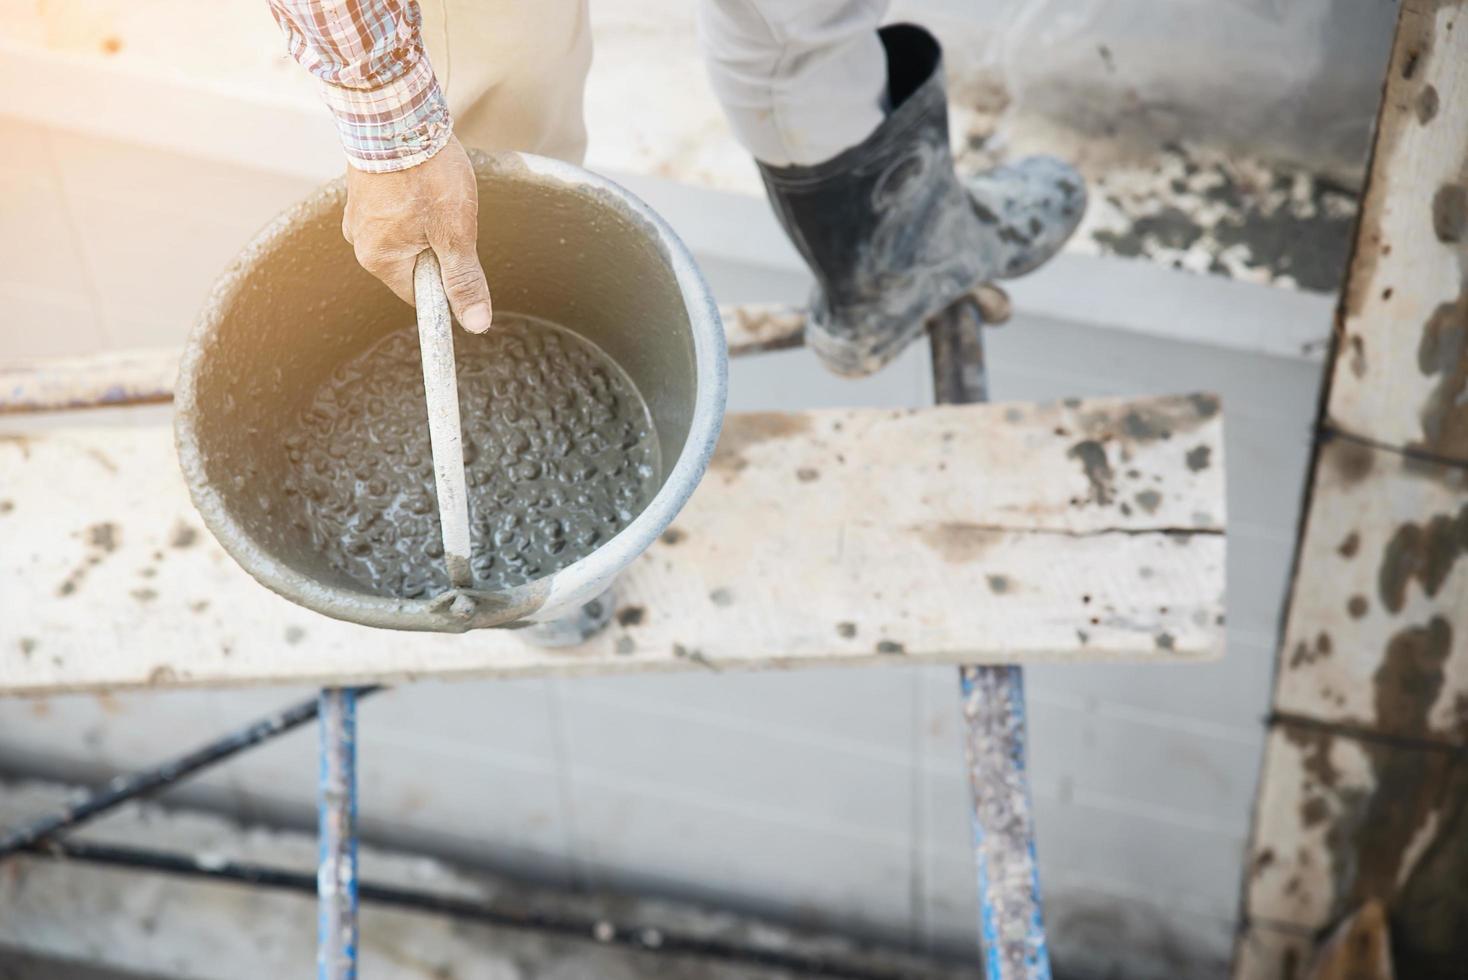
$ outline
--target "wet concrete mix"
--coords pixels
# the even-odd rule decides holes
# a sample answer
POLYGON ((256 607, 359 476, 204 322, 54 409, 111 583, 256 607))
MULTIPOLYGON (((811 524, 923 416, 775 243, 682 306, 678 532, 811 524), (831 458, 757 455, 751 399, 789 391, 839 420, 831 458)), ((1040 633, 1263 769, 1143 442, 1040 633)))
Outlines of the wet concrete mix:
MULTIPOLYGON (((535 318, 497 313, 493 329, 479 337, 456 331, 455 352, 472 535, 471 565, 477 589, 505 589, 548 575, 584 557, 627 525, 645 506, 657 489, 662 460, 648 408, 628 376, 599 348, 565 328, 535 318)), ((447 588, 416 329, 411 325, 390 334, 331 373, 284 440, 289 463, 286 492, 301 504, 293 518, 332 567, 377 594, 407 598, 431 597, 447 588)))

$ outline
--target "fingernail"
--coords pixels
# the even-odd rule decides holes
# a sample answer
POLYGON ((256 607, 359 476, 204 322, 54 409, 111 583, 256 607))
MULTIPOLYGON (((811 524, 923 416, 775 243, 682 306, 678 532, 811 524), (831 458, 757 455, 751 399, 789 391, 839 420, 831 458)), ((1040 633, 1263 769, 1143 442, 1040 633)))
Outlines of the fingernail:
POLYGON ((485 332, 490 328, 492 320, 491 307, 485 303, 478 303, 469 307, 464 313, 461 319, 462 326, 468 331, 475 334, 480 334, 485 332))

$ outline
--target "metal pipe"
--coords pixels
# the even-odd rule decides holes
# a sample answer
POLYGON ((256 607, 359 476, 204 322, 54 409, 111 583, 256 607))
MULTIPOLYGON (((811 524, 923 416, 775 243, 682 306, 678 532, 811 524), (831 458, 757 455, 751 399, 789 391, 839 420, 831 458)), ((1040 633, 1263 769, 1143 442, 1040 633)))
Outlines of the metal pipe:
MULTIPOLYGON (((0 363, 0 415, 8 414, 171 402, 180 353, 174 349, 0 363)), ((808 310, 787 304, 751 304, 719 307, 730 358, 801 347, 808 310)), ((988 284, 975 292, 986 324, 992 327, 1009 318, 1010 306, 1007 294, 988 284)))
POLYGON ((967 666, 959 668, 966 737, 966 754, 974 805, 973 828, 980 903, 980 931, 987 977, 991 980, 1047 980, 1051 976, 1045 930, 1026 759, 1026 718, 1022 669, 1015 666, 967 666))
MULTIPOLYGON (((1026 763, 1026 722, 1022 670, 1016 666, 962 666, 959 674, 967 758, 973 803, 972 819, 979 894, 981 942, 987 980, 1049 980, 1051 975, 1038 874, 1033 816, 1026 763)), ((979 305, 966 297, 941 312, 929 325, 935 400, 942 405, 986 402, 988 391, 981 333, 983 318, 979 305)))
MULTIPOLYGON (((777 938, 763 946, 752 940, 728 940, 695 932, 678 932, 570 911, 554 911, 551 903, 509 900, 501 893, 491 900, 443 894, 400 886, 363 881, 358 885, 361 902, 443 916, 488 927, 518 930, 624 948, 649 955, 683 956, 780 970, 802 977, 825 977, 849 980, 906 980, 931 974, 946 976, 950 973, 936 962, 920 965, 906 962, 890 966, 865 962, 872 956, 917 960, 905 951, 847 938, 848 951, 841 954, 794 951, 777 938)), ((181 877, 218 881, 303 894, 316 892, 317 877, 306 872, 146 848, 60 839, 32 846, 27 856, 92 864, 181 877)))
POLYGON ((318 908, 318 939, 317 962, 318 980, 355 980, 357 971, 358 903, 355 754, 355 709, 357 692, 350 688, 324 688, 319 695, 320 771, 318 813, 319 857, 317 880, 318 908))
MULTIPOLYGON (((232 757, 240 752, 290 731, 317 717, 318 699, 312 698, 264 718, 188 753, 141 772, 115 777, 103 787, 92 791, 78 800, 0 836, 0 859, 61 832, 81 825, 134 799, 168 787, 199 771, 232 757)), ((380 688, 358 688, 358 697, 371 694, 380 688)))

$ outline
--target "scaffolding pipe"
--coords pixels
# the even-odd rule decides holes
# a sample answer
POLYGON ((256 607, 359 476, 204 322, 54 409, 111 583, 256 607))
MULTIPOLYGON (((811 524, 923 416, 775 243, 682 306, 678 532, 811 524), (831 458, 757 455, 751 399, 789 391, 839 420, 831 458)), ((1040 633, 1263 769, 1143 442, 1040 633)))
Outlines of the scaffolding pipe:
MULTIPOLYGON (((1032 809, 1026 761, 1026 721, 1022 671, 1019 667, 970 665, 959 668, 966 753, 973 803, 972 822, 978 883, 981 943, 987 980, 1050 980, 1051 974, 1042 911, 1032 809)), ((941 404, 967 404, 987 401, 988 389, 981 334, 983 315, 978 303, 967 297, 945 309, 929 325, 935 400, 941 404)))

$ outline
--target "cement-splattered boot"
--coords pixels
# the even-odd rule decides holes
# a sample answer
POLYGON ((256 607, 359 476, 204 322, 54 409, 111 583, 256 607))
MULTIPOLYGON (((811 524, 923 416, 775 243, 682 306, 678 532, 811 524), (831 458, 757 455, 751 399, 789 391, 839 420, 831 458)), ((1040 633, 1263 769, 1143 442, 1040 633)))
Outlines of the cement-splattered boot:
POLYGON ((962 182, 955 173, 950 147, 941 48, 929 31, 914 25, 892 25, 879 32, 886 51, 891 111, 881 125, 861 143, 820 164, 777 167, 759 164, 776 215, 817 278, 806 342, 830 370, 849 377, 870 374, 891 361, 921 332, 928 317, 985 281, 1027 273, 1055 254, 1080 221, 1085 201, 1083 180, 1068 164, 1049 158, 1029 158, 962 182))

